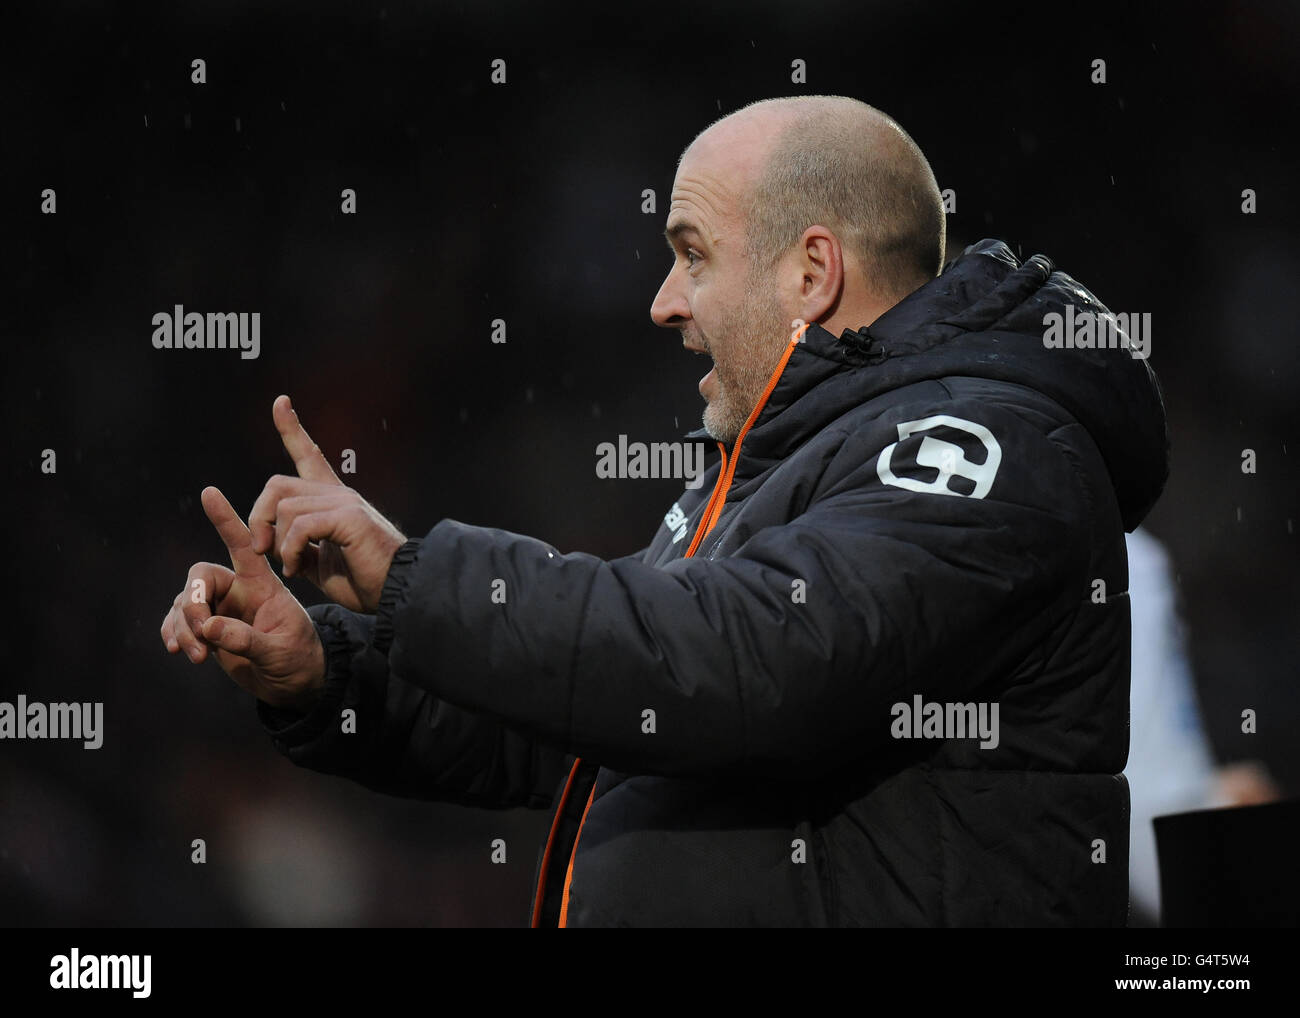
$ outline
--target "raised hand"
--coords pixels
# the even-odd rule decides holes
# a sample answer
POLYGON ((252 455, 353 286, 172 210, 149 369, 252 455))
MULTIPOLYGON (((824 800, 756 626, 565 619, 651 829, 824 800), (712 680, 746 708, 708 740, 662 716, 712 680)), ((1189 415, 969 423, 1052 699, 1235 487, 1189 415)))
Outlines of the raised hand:
POLYGON ((185 586, 164 618, 160 633, 169 653, 185 652, 194 663, 201 663, 213 650, 221 667, 239 686, 270 705, 305 710, 316 699, 323 684, 325 668, 324 651, 310 617, 272 569, 264 556, 254 551, 250 533, 219 489, 208 486, 200 495, 204 510, 225 543, 233 569, 205 562, 192 565, 185 586))
POLYGON ((353 611, 374 612, 394 554, 407 538, 354 490, 342 484, 321 451, 302 426, 287 396, 281 395, 273 403, 273 419, 299 476, 273 475, 256 502, 249 517, 253 551, 271 554, 282 562, 285 576, 303 575, 333 601, 353 611))

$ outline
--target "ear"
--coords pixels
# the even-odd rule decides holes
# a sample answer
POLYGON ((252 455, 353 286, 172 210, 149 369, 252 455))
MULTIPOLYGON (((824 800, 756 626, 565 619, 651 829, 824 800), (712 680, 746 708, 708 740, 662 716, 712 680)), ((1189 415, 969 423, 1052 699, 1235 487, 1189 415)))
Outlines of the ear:
POLYGON ((845 282, 844 252, 841 243, 832 231, 821 225, 807 227, 796 247, 795 254, 799 277, 797 298, 801 308, 800 317, 809 322, 820 321, 837 305, 843 293, 845 282))

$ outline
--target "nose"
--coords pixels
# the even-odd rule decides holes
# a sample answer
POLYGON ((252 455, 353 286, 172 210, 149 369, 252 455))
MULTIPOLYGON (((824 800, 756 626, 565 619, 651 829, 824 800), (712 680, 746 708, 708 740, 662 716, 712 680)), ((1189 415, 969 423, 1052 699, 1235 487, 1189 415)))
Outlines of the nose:
POLYGON ((690 309, 686 299, 680 271, 681 265, 676 261, 665 279, 652 303, 650 311, 652 319, 656 325, 666 328, 677 328, 690 318, 690 309))

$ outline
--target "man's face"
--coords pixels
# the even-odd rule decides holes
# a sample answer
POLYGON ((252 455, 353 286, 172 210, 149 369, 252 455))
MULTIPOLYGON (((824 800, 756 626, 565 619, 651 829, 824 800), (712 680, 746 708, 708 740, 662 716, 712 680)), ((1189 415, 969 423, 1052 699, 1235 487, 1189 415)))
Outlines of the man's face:
POLYGON ((702 424, 711 437, 726 444, 734 442, 776 366, 790 332, 790 317, 782 306, 773 273, 756 273, 744 255, 745 239, 741 201, 763 154, 762 137, 751 131, 730 131, 713 141, 707 132, 689 148, 677 172, 665 232, 676 259, 650 310, 656 325, 681 330, 684 347, 711 356, 714 366, 700 381, 699 390, 706 402, 702 424))

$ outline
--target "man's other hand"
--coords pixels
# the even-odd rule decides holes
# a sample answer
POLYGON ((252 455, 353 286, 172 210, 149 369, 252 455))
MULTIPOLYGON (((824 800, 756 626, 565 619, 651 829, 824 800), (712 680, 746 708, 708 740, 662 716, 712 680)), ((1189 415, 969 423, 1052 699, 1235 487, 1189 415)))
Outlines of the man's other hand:
POLYGON ((164 618, 160 633, 169 653, 184 652, 195 664, 204 661, 212 649, 221 667, 241 687, 272 706, 307 710, 324 684, 325 654, 311 618, 271 568, 265 557, 252 549, 251 534, 219 489, 209 486, 200 494, 203 508, 227 547, 233 569, 207 562, 192 565, 185 586, 164 618))
POLYGON ((350 610, 374 613, 394 554, 406 540, 399 530, 363 499, 358 492, 343 485, 320 450, 302 426, 287 396, 282 395, 273 403, 273 419, 299 476, 276 475, 270 479, 255 504, 249 518, 254 552, 269 553, 282 562, 284 576, 303 575, 332 600, 350 610))

